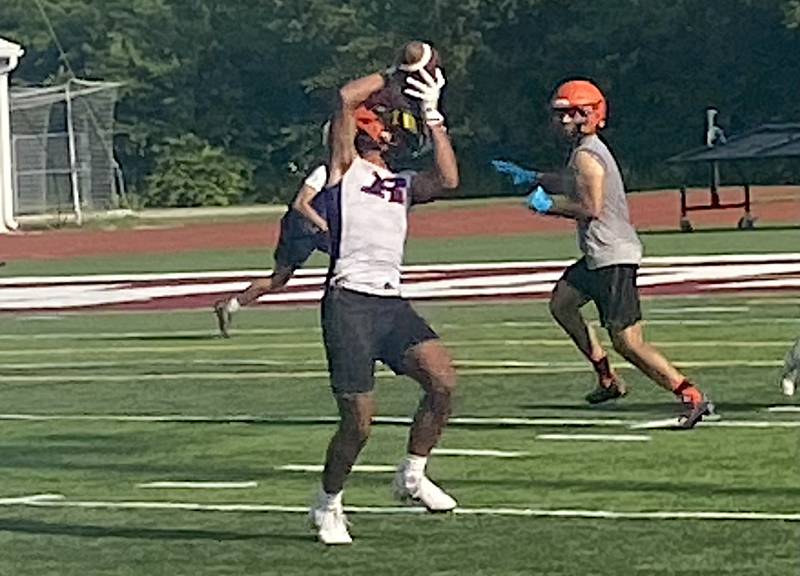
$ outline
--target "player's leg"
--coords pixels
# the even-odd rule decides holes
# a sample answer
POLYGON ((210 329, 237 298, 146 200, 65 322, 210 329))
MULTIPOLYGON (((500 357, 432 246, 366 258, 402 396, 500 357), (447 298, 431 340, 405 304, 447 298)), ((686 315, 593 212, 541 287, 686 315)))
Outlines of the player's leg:
POLYGON ((234 296, 217 301, 214 306, 214 310, 217 320, 219 330, 223 337, 228 338, 233 314, 237 312, 243 307, 247 306, 261 296, 282 289, 294 273, 294 268, 283 265, 277 265, 270 277, 256 279, 242 292, 234 296))
POLYGON ((409 433, 406 457, 398 468, 394 487, 395 495, 402 500, 420 502, 431 511, 440 512, 452 510, 457 505, 456 501, 428 478, 425 474, 426 465, 432 449, 437 444, 449 417, 457 379, 451 356, 430 326, 404 301, 394 301, 394 313, 384 319, 390 330, 382 341, 380 358, 397 373, 406 375, 420 384, 423 393, 409 433))
POLYGON ((246 307, 263 295, 282 289, 288 283, 294 272, 295 268, 293 264, 283 263, 276 263, 276 267, 270 277, 257 279, 246 289, 235 297, 231 299, 237 302, 239 307, 246 307))
POLYGON ((586 322, 580 310, 590 299, 590 295, 593 291, 591 271, 586 268, 585 260, 581 259, 567 269, 552 293, 549 306, 551 315, 570 337, 583 355, 587 358, 594 368, 598 378, 598 387, 586 396, 587 401, 594 404, 623 396, 627 393, 626 385, 611 368, 606 351, 602 347, 594 329, 586 322))
POLYGON ((319 497, 310 514, 318 532, 319 539, 325 544, 347 544, 351 542, 343 510, 342 497, 344 485, 352 467, 369 436, 372 418, 375 414, 374 385, 373 322, 369 305, 364 296, 338 289, 330 289, 323 300, 322 309, 323 337, 327 356, 332 388, 340 414, 340 424, 328 446, 319 497))
POLYGON ((600 312, 602 325, 607 329, 615 350, 657 384, 674 393, 687 407, 682 420, 684 426, 690 428, 712 412, 713 406, 698 388, 653 346, 645 342, 641 322, 642 316, 639 296, 636 280, 637 267, 622 265, 609 267, 598 271, 598 284, 603 287, 603 296, 596 301, 600 312))
POLYGON ((423 395, 411 426, 408 443, 408 454, 427 458, 439 439, 450 415, 452 398, 455 391, 457 382, 456 373, 450 353, 438 339, 424 342, 415 346, 406 354, 405 369, 406 375, 418 382, 422 388, 423 395))
POLYGON ((338 394, 336 398, 340 416, 339 427, 329 443, 326 453, 326 459, 322 477, 322 484, 317 501, 310 511, 310 517, 316 528, 321 542, 330 545, 351 543, 352 539, 348 531, 343 505, 343 491, 345 482, 359 454, 365 445, 369 437, 372 419, 375 413, 375 401, 373 392, 350 394, 338 394))
POLYGON ((360 452, 366 444, 370 434, 372 419, 376 411, 376 404, 373 392, 348 394, 337 394, 336 399, 340 417, 340 424, 329 444, 326 454, 326 460, 322 480, 323 491, 327 494, 341 496, 345 481, 360 452))
POLYGON ((256 280, 242 292, 230 298, 216 302, 214 308, 220 332, 224 337, 228 337, 233 315, 241 308, 249 305, 263 295, 280 290, 287 284, 296 269, 302 267, 316 249, 322 249, 322 233, 314 231, 298 212, 291 210, 282 218, 278 243, 274 255, 274 271, 269 277, 256 280))
POLYGON ((798 338, 786 354, 783 369, 781 375, 781 385, 783 393, 788 396, 793 396, 800 381, 800 338, 798 338))

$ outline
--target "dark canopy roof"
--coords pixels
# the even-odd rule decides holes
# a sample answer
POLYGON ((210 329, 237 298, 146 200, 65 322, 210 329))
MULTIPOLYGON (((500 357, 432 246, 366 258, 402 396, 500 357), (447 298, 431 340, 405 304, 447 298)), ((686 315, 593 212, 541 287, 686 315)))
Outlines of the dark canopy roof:
POLYGON ((683 163, 782 158, 800 156, 800 123, 787 123, 783 124, 766 124, 754 129, 728 138, 727 143, 718 145, 712 148, 706 147, 699 147, 679 154, 668 159, 667 163, 683 163))

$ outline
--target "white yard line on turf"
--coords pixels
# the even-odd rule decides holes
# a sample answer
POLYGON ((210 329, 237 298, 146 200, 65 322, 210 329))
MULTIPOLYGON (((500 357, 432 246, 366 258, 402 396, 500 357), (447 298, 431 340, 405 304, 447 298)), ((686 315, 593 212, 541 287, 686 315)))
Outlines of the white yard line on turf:
POLYGON ((651 436, 647 435, 640 435, 628 434, 624 435, 602 434, 541 434, 536 436, 536 440, 567 441, 574 441, 581 442, 585 441, 594 442, 646 442, 651 440, 651 436))
MULTIPOLYGON (((23 340, 102 340, 147 338, 152 339, 162 338, 167 339, 183 337, 200 337, 207 336, 210 341, 217 336, 212 329, 207 330, 192 330, 140 332, 52 332, 32 334, 0 334, 0 340, 18 341, 23 340)), ((677 325, 698 326, 773 324, 800 324, 800 318, 697 319, 699 318, 671 319, 656 318, 644 320, 644 324, 654 326, 673 326, 677 325)), ((436 326, 444 330, 456 329, 473 330, 495 328, 560 329, 553 321, 508 321, 504 322, 468 323, 457 323, 445 322, 436 326)), ((248 328, 234 329, 232 332, 235 337, 260 336, 282 336, 296 334, 318 334, 322 331, 317 327, 304 327, 302 328, 248 328)), ((668 315, 671 309, 660 309, 656 314, 668 315)), ((594 325, 600 325, 596 322, 590 322, 594 325)))
MULTIPOLYGON (((0 340, 94 340, 147 338, 152 339, 162 338, 169 339, 185 337, 200 337, 207 336, 210 341, 217 336, 212 329, 206 330, 188 330, 140 332, 110 332, 86 333, 76 332, 72 333, 66 332, 54 332, 34 334, 0 334, 0 340)), ((247 335, 262 336, 274 335, 281 336, 292 334, 322 333, 320 329, 316 327, 306 328, 267 328, 237 329, 234 334, 243 336, 247 335)))
POLYGON ((89 347, 83 348, 43 348, 19 350, 0 350, 0 356, 24 356, 94 354, 107 356, 111 353, 118 354, 124 353, 147 354, 159 353, 164 354, 171 354, 177 352, 227 352, 247 350, 252 351, 275 349, 295 350, 300 348, 307 349, 322 349, 322 342, 303 342, 291 343, 283 342, 281 343, 243 344, 215 344, 172 346, 161 345, 157 346, 117 346, 110 350, 106 349, 100 350, 89 347))
MULTIPOLYGON (((267 372, 228 372, 225 377, 215 373, 208 376, 229 380, 244 374, 256 374, 256 376, 244 376, 243 379, 274 376, 284 378, 317 378, 326 376, 324 360, 264 360, 227 357, 223 359, 147 359, 147 366, 182 366, 249 367, 279 366, 286 368, 301 366, 319 370, 267 372)), ((20 382, 45 380, 54 382, 69 381, 74 377, 79 381, 105 380, 107 375, 111 381, 142 380, 135 375, 105 374, 96 370, 100 368, 142 368, 141 360, 133 358, 127 361, 28 362, 3 363, 1 369, 6 370, 38 371, 43 370, 93 370, 91 378, 82 374, 56 376, 50 375, 19 375, 4 377, 7 382, 21 377, 20 382)), ((512 360, 456 359, 454 363, 460 375, 553 374, 586 372, 587 364, 583 361, 545 362, 512 360)), ((680 368, 778 367, 783 365, 782 359, 768 360, 743 360, 678 361, 674 364, 680 368)), ((194 378, 194 376, 181 376, 182 372, 147 375, 147 379, 175 379, 194 378)), ((376 373, 378 377, 391 377, 391 372, 380 367, 376 373)), ((614 368, 634 370, 633 365, 621 363, 614 368)))
MULTIPOLYGON (((800 420, 790 421, 782 421, 766 420, 762 421, 754 420, 720 420, 716 421, 705 421, 698 423, 698 427, 738 428, 755 429, 784 428, 800 428, 800 420)), ((680 428, 679 422, 677 418, 669 418, 629 424, 628 428, 634 430, 659 429, 676 429, 680 428)))
POLYGON ((787 405, 783 406, 773 406, 766 409, 770 412, 775 413, 800 413, 800 406, 796 405, 787 405))
POLYGON ((800 298, 790 298, 768 297, 757 299, 747 299, 744 303, 748 305, 765 305, 769 306, 790 305, 800 305, 800 298))
MULTIPOLYGON (((225 358, 216 359, 150 359, 146 361, 147 366, 185 366, 189 365, 200 366, 214 366, 219 367, 228 366, 235 367, 258 366, 313 366, 321 368, 325 367, 325 361, 292 359, 280 360, 270 360, 235 358, 225 358)), ((39 370, 117 368, 131 367, 142 368, 142 363, 141 359, 132 358, 128 360, 118 361, 95 360, 71 362, 49 362, 3 363, 0 367, 5 370, 39 370)))
MULTIPOLYGON (((456 508, 452 513, 456 515, 543 518, 560 518, 622 520, 680 520, 781 521, 800 522, 800 513, 777 513, 750 511, 694 511, 686 510, 672 511, 624 512, 604 510, 564 509, 541 509, 500 507, 496 508, 456 508)), ((59 508, 198 511, 308 514, 308 507, 264 504, 211 504, 187 502, 157 501, 72 501, 58 495, 44 495, 35 497, 0 499, 0 506, 24 506, 44 508, 59 508)), ((354 514, 387 515, 419 515, 427 512, 424 508, 410 507, 381 507, 345 506, 345 512, 354 514)))
POLYGON ((60 499, 64 497, 59 494, 37 494, 28 496, 12 497, 0 498, 0 506, 5 506, 22 505, 38 501, 48 501, 60 499))
POLYGON ((750 311, 750 308, 746 306, 731 306, 727 307, 717 306, 697 306, 695 307, 684 307, 662 308, 651 308, 647 310, 648 313, 657 314, 663 314, 667 315, 672 314, 687 314, 710 313, 745 313, 750 311))
POLYGON ((233 482, 209 482, 187 481, 155 481, 157 482, 141 483, 136 485, 137 488, 152 489, 237 489, 256 488, 259 484, 255 481, 233 482))
MULTIPOLYGON (((265 379, 278 379, 288 381, 302 379, 326 379, 330 375, 324 370, 289 371, 221 372, 189 372, 134 374, 105 374, 94 372, 89 374, 3 375, 2 380, 6 384, 21 383, 46 383, 57 385, 68 383, 128 382, 161 381, 249 381, 265 379)), ((460 376, 482 376, 537 375, 582 373, 586 371, 586 366, 582 363, 560 365, 544 363, 502 362, 473 362, 467 361, 463 363, 455 362, 460 376)), ((744 361, 698 361, 676 362, 677 367, 729 368, 734 366, 745 367, 774 367, 782 365, 782 361, 744 361)), ((377 378, 395 378, 394 373, 384 369, 376 372, 377 378)), ((631 365, 621 364, 619 368, 632 369, 631 365)))
MULTIPOLYGON (((93 415, 85 414, 67 415, 45 414, 0 414, 0 421, 100 421, 123 422, 168 423, 216 423, 221 422, 283 424, 337 424, 340 418, 334 416, 261 417, 252 415, 224 415, 214 416, 171 414, 159 415, 93 415)), ((549 427, 568 426, 625 426, 635 421, 619 419, 587 418, 582 419, 570 418, 513 418, 452 417, 447 424, 453 426, 518 426, 522 427, 541 426, 549 427)), ((376 424, 396 424, 405 425, 413 422, 410 417, 377 416, 372 420, 376 424)))
POLYGON ((433 454, 439 456, 487 457, 494 458, 520 458, 530 455, 525 451, 509 451, 482 449, 466 449, 444 448, 434 448, 432 451, 433 454))
MULTIPOLYGON (((20 383, 46 383, 57 385, 68 383, 123 382, 166 381, 255 381, 265 379, 276 379, 288 381, 302 379, 326 379, 329 375, 326 370, 313 371, 237 372, 198 372, 143 374, 71 374, 47 375, 2 375, 2 381, 7 384, 20 383)), ((586 367, 565 367, 563 368, 493 368, 460 370, 459 375, 464 376, 521 375, 577 373, 586 371, 586 367)), ((376 372, 377 378, 394 378, 394 374, 386 370, 376 372)))
MULTIPOLYGON (((68 415, 46 414, 0 414, 0 421, 81 421, 149 423, 252 423, 282 425, 304 424, 311 425, 321 425, 336 424, 340 421, 337 416, 287 417, 279 417, 247 415, 221 415, 217 416, 172 414, 158 415, 96 415, 84 414, 68 415)), ((447 422, 449 426, 531 427, 626 427, 630 429, 661 429, 674 428, 677 424, 677 418, 643 421, 631 419, 609 418, 576 418, 454 417, 447 422)), ((700 427, 745 428, 763 429, 772 428, 800 428, 800 420, 722 420, 700 423, 700 427)), ((389 424, 406 425, 412 422, 411 417, 378 416, 372 421, 376 424, 389 424)))
MULTIPOLYGON (((170 345, 138 346, 131 347, 123 346, 114 347, 112 351, 99 351, 93 347, 77 348, 29 348, 17 350, 0 349, 0 356, 30 356, 92 354, 150 353, 155 354, 170 354, 178 352, 218 352, 253 351, 276 349, 290 350, 303 349, 322 349, 322 341, 282 342, 251 344, 238 344, 226 342, 214 344, 169 346, 170 345)), ((705 340, 703 341, 655 341, 651 343, 655 346, 665 348, 683 348, 688 349, 701 348, 786 348, 787 340, 757 340, 751 341, 727 340, 705 340)), ((453 348, 462 348, 496 346, 505 347, 519 347, 536 346, 573 348, 574 344, 568 338, 550 339, 499 339, 447 340, 446 345, 453 348)))

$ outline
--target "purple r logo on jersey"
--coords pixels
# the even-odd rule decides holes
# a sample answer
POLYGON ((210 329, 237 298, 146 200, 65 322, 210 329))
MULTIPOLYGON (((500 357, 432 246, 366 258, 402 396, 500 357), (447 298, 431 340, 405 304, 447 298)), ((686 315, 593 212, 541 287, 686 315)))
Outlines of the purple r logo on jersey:
POLYGON ((406 178, 400 177, 381 178, 377 173, 373 173, 375 179, 371 185, 362 187, 361 191, 378 197, 385 198, 385 192, 389 193, 388 201, 391 203, 405 204, 408 182, 406 178))

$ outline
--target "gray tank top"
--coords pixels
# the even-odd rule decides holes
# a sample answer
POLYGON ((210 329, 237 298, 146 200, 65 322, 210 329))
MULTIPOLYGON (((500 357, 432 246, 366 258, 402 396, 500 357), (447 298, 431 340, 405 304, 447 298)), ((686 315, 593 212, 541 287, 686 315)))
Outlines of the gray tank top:
POLYGON ((640 264, 642 256, 642 245, 630 220, 624 185, 617 163, 607 146, 597 135, 591 135, 583 138, 572 154, 569 164, 573 169, 575 154, 580 151, 589 152, 605 169, 603 206, 599 217, 588 222, 577 221, 578 242, 580 249, 586 258, 588 268, 593 269, 620 264, 640 264))

